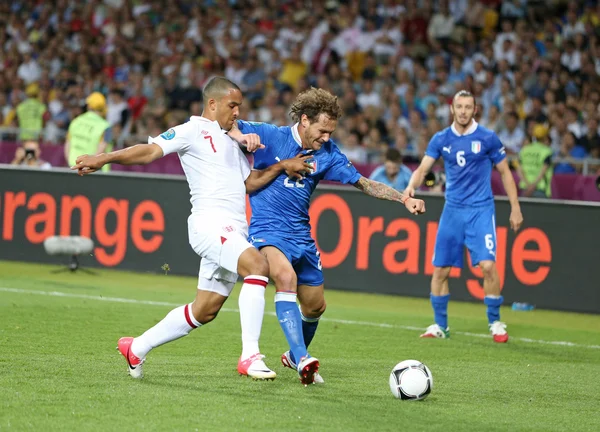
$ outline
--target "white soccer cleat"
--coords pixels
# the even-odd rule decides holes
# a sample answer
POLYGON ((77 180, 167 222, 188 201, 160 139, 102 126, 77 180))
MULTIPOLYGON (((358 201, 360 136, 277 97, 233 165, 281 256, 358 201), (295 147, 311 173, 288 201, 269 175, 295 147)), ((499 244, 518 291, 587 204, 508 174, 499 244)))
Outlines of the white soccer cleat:
POLYGON ((489 330, 493 337, 494 342, 501 343, 506 343, 509 338, 508 334, 506 330, 506 324, 500 321, 496 321, 489 325, 489 330))
MULTIPOLYGON (((297 371, 297 365, 293 362, 291 358, 290 351, 286 351, 286 352, 282 354, 281 359, 283 366, 295 370, 293 371, 297 371)), ((314 380, 313 383, 316 384, 324 384, 324 380, 318 371, 316 372, 315 372, 313 376, 314 380)))
POLYGON ((450 333, 449 328, 443 329, 437 324, 432 324, 426 329, 425 333, 421 334, 420 337, 423 338, 448 338, 450 337, 450 333))
POLYGON ((254 355, 244 360, 240 358, 237 369, 239 374, 250 377, 255 380, 274 380, 276 377, 276 373, 267 367, 263 359, 265 356, 261 354, 254 354, 254 355))

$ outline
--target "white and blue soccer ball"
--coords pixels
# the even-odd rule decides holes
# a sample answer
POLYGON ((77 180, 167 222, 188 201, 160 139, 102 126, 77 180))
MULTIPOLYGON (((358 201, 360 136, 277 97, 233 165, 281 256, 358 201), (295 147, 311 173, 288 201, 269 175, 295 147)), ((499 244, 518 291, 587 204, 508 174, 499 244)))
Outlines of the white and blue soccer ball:
POLYGON ((433 387, 433 378, 430 369, 424 364, 416 360, 404 360, 396 365, 391 372, 389 379, 390 390, 395 397, 402 400, 421 400, 426 398, 430 393, 433 387))

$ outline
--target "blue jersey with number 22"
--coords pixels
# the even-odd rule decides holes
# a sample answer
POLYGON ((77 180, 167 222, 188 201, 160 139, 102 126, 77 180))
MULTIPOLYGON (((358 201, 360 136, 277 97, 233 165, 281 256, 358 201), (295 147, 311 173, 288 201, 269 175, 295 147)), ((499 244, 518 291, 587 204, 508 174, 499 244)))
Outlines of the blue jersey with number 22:
POLYGON ((283 238, 292 239, 310 234, 309 214, 308 212, 311 195, 321 180, 337 181, 344 184, 357 182, 361 175, 342 153, 333 141, 325 142, 319 151, 303 150, 297 131, 297 127, 278 127, 270 124, 238 121, 238 127, 244 133, 257 133, 267 148, 257 150, 254 154, 254 169, 264 169, 282 160, 292 158, 301 153, 314 155, 306 161, 313 166, 312 172, 302 180, 291 179, 283 172, 273 182, 250 195, 250 201, 253 212, 249 232, 250 236, 266 231, 275 232, 283 238))

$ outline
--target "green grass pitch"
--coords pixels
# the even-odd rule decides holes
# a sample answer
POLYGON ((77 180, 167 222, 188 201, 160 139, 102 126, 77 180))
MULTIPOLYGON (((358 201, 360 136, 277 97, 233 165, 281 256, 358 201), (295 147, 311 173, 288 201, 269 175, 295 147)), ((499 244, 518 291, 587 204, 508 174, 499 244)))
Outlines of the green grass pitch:
POLYGON ((433 320, 428 300, 327 291, 328 309, 310 351, 321 360, 321 372, 327 384, 302 387, 294 373, 280 364, 279 357, 287 345, 273 313, 273 288, 269 288, 261 344, 268 365, 279 374, 274 382, 255 382, 237 375, 236 366, 241 347, 236 292, 214 322, 193 332, 189 336, 154 350, 147 359, 144 379, 136 382, 127 375, 125 362, 115 349, 119 336, 137 335, 163 318, 170 309, 193 299, 196 283, 194 278, 102 270, 98 275, 49 273, 55 267, 0 261, 0 430, 53 430, 102 431, 122 430, 191 431, 233 430, 380 431, 600 431, 600 316, 541 311, 513 312, 507 307, 501 311, 512 339, 506 345, 494 344, 487 332, 484 305, 451 302, 449 312, 452 337, 448 340, 422 340, 417 335, 433 320), (434 376, 434 390, 425 401, 406 402, 393 399, 387 383, 392 366, 404 359, 418 359, 429 366, 434 376))

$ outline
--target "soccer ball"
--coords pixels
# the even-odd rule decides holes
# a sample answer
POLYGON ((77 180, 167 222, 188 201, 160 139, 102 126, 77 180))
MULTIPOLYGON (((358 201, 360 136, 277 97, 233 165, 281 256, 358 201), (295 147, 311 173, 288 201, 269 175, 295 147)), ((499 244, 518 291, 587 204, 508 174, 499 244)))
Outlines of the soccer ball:
POLYGON ((394 397, 403 400, 421 400, 426 398, 431 392, 433 385, 433 378, 431 372, 428 367, 419 361, 415 360, 406 360, 397 364, 393 369, 390 375, 389 380, 390 389, 394 397))

